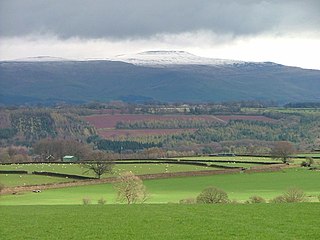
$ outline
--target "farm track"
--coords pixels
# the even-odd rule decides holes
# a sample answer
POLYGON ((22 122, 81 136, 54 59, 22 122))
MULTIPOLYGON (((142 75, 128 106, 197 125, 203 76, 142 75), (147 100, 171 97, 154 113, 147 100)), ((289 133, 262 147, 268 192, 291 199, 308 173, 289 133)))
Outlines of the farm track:
MULTIPOLYGON (((2 194, 17 194, 22 192, 26 192, 36 190, 42 190, 51 189, 64 188, 78 186, 93 185, 97 184, 112 183, 117 182, 118 178, 116 177, 111 177, 103 179, 83 180, 65 183, 54 183, 37 185, 27 186, 21 186, 5 188, 2 192, 2 194)), ((194 171, 186 172, 164 173, 150 174, 138 175, 142 180, 163 179, 181 177, 206 176, 212 175, 229 174, 239 173, 242 171, 239 169, 227 169, 223 170, 214 170, 194 171)), ((284 164, 277 164, 279 165, 267 166, 258 166, 242 172, 248 173, 269 172, 277 171, 281 171, 284 167, 285 168, 295 167, 284 164)))

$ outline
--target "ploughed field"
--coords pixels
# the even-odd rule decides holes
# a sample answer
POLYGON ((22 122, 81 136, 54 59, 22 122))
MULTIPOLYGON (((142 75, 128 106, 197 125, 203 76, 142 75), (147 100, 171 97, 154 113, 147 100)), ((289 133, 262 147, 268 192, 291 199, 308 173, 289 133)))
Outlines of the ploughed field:
POLYGON ((281 239, 319 239, 320 235, 318 218, 320 211, 320 203, 303 203, 301 204, 246 204, 208 205, 179 205, 175 204, 157 205, 99 205, 77 206, 73 205, 67 206, 1 206, 1 219, 0 223, 1 235, 2 239, 24 239, 28 240, 63 239, 116 239, 152 239, 156 240, 171 239, 181 240, 190 239, 281 239))
POLYGON ((139 114, 98 114, 84 117, 83 119, 88 122, 95 127, 98 131, 99 135, 106 138, 110 137, 125 136, 135 136, 152 135, 175 134, 181 133, 185 131, 195 131, 195 128, 187 128, 151 129, 117 129, 116 126, 118 122, 127 123, 147 121, 157 121, 164 122, 169 120, 186 121, 201 121, 226 123, 231 120, 243 120, 254 121, 271 122, 275 122, 275 120, 264 116, 236 115, 201 115, 197 116, 193 115, 161 115, 139 114))

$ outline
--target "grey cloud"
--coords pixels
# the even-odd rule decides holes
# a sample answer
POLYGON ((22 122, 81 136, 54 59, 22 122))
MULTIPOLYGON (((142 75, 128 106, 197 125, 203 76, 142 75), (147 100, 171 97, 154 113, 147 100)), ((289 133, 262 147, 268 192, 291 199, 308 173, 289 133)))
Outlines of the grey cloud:
POLYGON ((318 32, 320 28, 320 0, 306 0, 302 1, 294 0, 173 0, 55 0, 0 0, 0 36, 5 37, 19 36, 31 34, 52 33, 63 38, 75 37, 94 38, 116 38, 147 37, 155 34, 188 32, 200 30, 208 30, 218 34, 245 35, 271 31, 280 32, 305 30, 318 32))

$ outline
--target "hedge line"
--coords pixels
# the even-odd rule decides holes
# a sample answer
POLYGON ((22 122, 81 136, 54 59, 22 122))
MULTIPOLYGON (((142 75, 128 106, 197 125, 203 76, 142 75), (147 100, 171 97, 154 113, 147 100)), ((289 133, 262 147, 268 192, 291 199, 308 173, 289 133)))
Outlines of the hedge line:
POLYGON ((0 170, 0 174, 28 174, 28 171, 20 170, 0 170))
POLYGON ((33 172, 32 173, 32 174, 39 175, 51 176, 56 177, 70 178, 75 179, 95 179, 90 177, 77 175, 69 174, 65 174, 53 172, 41 172, 35 171, 33 172))

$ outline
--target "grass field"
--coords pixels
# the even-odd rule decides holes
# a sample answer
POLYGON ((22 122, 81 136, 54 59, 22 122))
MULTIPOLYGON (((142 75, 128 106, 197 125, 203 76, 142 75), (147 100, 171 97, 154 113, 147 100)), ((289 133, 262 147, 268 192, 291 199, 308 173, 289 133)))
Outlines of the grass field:
POLYGON ((297 156, 302 157, 320 157, 320 153, 306 153, 302 154, 298 154, 297 156))
MULTIPOLYGON (((147 174, 162 173, 179 172, 183 172, 205 170, 217 170, 218 168, 200 166, 177 164, 164 164, 156 163, 154 164, 123 164, 115 165, 114 170, 114 174, 105 174, 102 176, 103 178, 113 176, 117 176, 120 172, 131 171, 136 175, 147 174)), ((91 172, 84 174, 87 169, 83 165, 75 164, 13 164, 11 165, 0 165, 0 170, 25 170, 30 173, 34 171, 43 171, 77 175, 94 177, 95 175, 91 172)), ((55 177, 49 177, 33 175, 19 175, 13 174, 11 177, 10 174, 0 174, 0 180, 4 185, 9 186, 18 186, 25 185, 46 183, 55 182, 60 182, 71 181, 65 178, 55 177)))
MULTIPOLYGON (((317 196, 320 195, 320 172, 299 168, 297 169, 287 169, 280 172, 258 173, 246 174, 248 173, 218 175, 195 177, 186 177, 165 179, 149 180, 144 181, 150 196, 147 203, 158 203, 179 202, 179 200, 186 198, 195 197, 207 186, 215 186, 225 190, 228 194, 230 199, 235 199, 239 201, 244 201, 255 195, 263 196, 267 200, 281 194, 290 187, 298 187, 305 191, 308 197, 309 201, 318 201, 317 196)), ((81 204, 83 198, 89 197, 95 205, 101 197, 106 199, 108 203, 115 203, 115 197, 116 193, 111 184, 99 184, 95 185, 81 186, 57 189, 45 190, 40 193, 27 192, 20 195, 3 195, 0 199, 0 205, 46 205, 69 204, 81 204)))
POLYGON ((261 204, 241 205, 237 204, 219 205, 178 205, 174 204, 160 205, 110 205, 100 206, 96 205, 82 206, 1 206, 1 217, 0 226, 2 239, 11 239, 41 240, 50 239, 108 239, 117 240, 128 239, 132 240, 151 239, 155 240, 172 239, 178 240, 183 239, 259 239, 319 239, 320 235, 318 218, 320 211, 320 203, 305 203, 301 204, 261 204))
POLYGON ((0 182, 6 186, 7 187, 21 186, 32 185, 46 184, 48 183, 67 182, 74 181, 73 179, 57 177, 43 176, 38 175, 22 174, 0 174, 0 182))
POLYGON ((245 156, 196 156, 194 157, 186 157, 180 158, 178 159, 191 160, 199 160, 197 161, 206 160, 210 160, 229 161, 235 161, 235 162, 239 161, 258 162, 268 162, 275 163, 273 162, 280 163, 282 162, 269 157, 263 157, 245 156))
MULTIPOLYGON (((178 158, 175 159, 180 159, 198 161, 208 160, 229 161, 240 162, 238 161, 245 162, 263 162, 278 163, 282 163, 282 161, 278 159, 274 159, 271 157, 265 157, 245 156, 198 156, 194 157, 190 157, 178 158)), ((300 163, 306 160, 303 158, 297 158, 293 157, 289 160, 291 164, 302 164, 300 163)), ((296 156, 307 157, 311 157, 311 156, 315 157, 318 155, 312 154, 302 154, 296 156)), ((314 160, 316 164, 320 164, 320 160, 318 159, 314 159, 314 160)))

